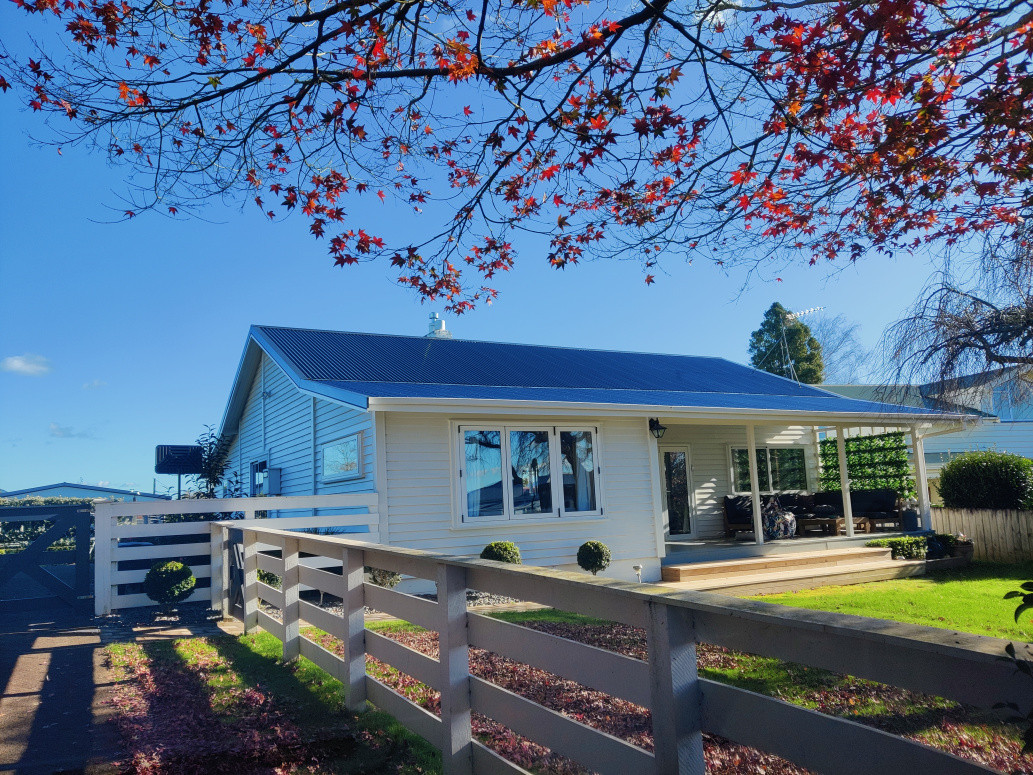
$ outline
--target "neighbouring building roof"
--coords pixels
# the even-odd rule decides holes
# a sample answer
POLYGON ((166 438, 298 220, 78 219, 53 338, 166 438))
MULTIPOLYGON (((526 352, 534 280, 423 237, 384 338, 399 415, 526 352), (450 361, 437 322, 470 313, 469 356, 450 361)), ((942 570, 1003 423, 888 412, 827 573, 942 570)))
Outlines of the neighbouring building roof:
POLYGON ((836 385, 821 385, 823 389, 848 398, 896 404, 907 407, 922 408, 935 411, 980 417, 993 417, 994 415, 969 406, 964 406, 947 400, 941 397, 943 383, 929 383, 920 385, 864 385, 858 384, 836 385))
POLYGON ((637 408, 657 412, 664 410, 725 410, 749 413, 800 413, 861 417, 892 415, 902 421, 947 419, 942 411, 848 398, 720 358, 581 349, 577 348, 263 326, 252 326, 221 430, 233 434, 263 350, 304 391, 363 409, 387 408, 400 402, 425 403, 447 400, 454 403, 495 402, 637 408))
POLYGON ((169 500, 171 496, 122 489, 75 483, 62 482, 51 484, 11 491, 0 491, 0 496, 7 498, 19 498, 35 496, 46 497, 46 493, 55 490, 68 488, 92 493, 96 493, 97 497, 104 497, 155 500, 169 500))

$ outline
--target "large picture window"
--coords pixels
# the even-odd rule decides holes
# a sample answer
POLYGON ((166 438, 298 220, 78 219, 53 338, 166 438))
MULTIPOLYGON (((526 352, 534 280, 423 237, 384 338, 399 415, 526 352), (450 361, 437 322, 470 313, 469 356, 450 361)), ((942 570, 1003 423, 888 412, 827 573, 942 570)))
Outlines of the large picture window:
MULTIPOLYGON (((807 482, 805 453, 803 447, 756 447, 759 485, 762 492, 802 491, 808 489, 807 482)), ((744 448, 731 448, 733 491, 742 493, 751 491, 748 450, 744 448)))
POLYGON ((556 518, 569 515, 592 516, 601 514, 598 498, 599 471, 594 429, 578 428, 506 426, 484 427, 459 427, 462 450, 459 481, 464 521, 556 518))

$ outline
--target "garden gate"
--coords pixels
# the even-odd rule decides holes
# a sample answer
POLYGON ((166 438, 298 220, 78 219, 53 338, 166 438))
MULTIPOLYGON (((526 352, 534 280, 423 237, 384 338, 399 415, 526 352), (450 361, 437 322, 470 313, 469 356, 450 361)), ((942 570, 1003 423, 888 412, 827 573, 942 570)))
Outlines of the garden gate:
POLYGON ((0 589, 18 574, 23 573, 65 602, 77 608, 89 603, 91 575, 90 558, 90 545, 92 518, 90 505, 0 507, 0 529, 7 544, 17 544, 7 548, 8 553, 0 555, 0 589), (70 573, 56 574, 49 569, 73 567, 70 573), (26 541, 18 541, 19 534, 27 534, 26 541), (19 526, 18 531, 12 530, 12 523, 19 526), (35 529, 33 523, 44 523, 35 529), (61 547, 52 548, 61 541, 61 547))

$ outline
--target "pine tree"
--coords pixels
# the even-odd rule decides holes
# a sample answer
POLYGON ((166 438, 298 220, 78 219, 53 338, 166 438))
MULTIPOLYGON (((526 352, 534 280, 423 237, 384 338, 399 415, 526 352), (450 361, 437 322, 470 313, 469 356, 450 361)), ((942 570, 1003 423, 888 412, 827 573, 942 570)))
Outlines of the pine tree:
POLYGON ((824 368, 820 344, 806 325, 797 320, 788 318, 788 311, 776 301, 765 314, 760 327, 752 333, 749 346, 751 365, 756 368, 806 384, 818 384, 822 382, 824 368))

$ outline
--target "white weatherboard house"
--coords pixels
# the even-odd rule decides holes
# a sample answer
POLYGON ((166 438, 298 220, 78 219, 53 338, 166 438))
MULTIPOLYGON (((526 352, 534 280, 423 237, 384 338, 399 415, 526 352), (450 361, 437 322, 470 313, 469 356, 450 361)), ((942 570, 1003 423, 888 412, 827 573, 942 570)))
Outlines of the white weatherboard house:
MULTIPOLYGON (((220 430, 229 443, 230 471, 238 471, 252 494, 288 495, 375 492, 379 497, 380 541, 396 546, 463 555, 477 554, 491 540, 511 540, 519 545, 526 563, 576 569, 576 548, 589 538, 604 541, 614 553, 607 575, 631 580, 640 564, 644 581, 659 580, 661 562, 673 542, 723 537, 723 495, 750 494, 757 526, 763 492, 817 490, 817 434, 872 426, 905 428, 920 451, 922 434, 955 423, 958 416, 917 408, 852 400, 718 358, 603 351, 460 340, 438 336, 416 337, 255 326, 250 331, 220 430)), ((924 493, 924 467, 915 472, 924 493)))

